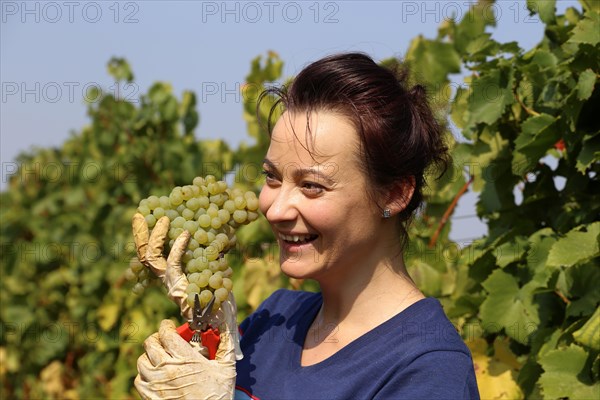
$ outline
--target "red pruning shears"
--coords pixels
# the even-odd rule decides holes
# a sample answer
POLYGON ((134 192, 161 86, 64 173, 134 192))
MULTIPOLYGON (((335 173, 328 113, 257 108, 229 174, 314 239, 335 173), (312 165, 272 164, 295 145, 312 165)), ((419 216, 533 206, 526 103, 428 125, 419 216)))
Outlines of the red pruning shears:
POLYGON ((207 348, 210 360, 214 360, 216 355, 220 339, 220 334, 217 328, 213 328, 209 322, 212 315, 212 310, 215 299, 214 295, 209 303, 203 309, 200 305, 200 301, 197 293, 194 300, 194 306, 192 310, 192 320, 189 321, 177 328, 177 331, 184 340, 195 342, 201 341, 202 345, 207 348))

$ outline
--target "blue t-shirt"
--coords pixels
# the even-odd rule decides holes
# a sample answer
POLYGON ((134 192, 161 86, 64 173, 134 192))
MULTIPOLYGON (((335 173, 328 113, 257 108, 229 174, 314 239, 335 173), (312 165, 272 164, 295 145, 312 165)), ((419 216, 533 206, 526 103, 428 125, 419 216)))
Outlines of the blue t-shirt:
POLYGON ((438 300, 429 298, 418 301, 397 315, 350 343, 322 362, 304 368, 300 363, 305 336, 322 303, 322 294, 278 289, 250 316, 240 326, 242 336, 240 344, 245 357, 237 363, 236 399, 285 400, 329 400, 346 399, 351 400, 374 399, 386 400, 403 399, 479 399, 472 359, 469 351, 454 327, 447 318, 438 300))

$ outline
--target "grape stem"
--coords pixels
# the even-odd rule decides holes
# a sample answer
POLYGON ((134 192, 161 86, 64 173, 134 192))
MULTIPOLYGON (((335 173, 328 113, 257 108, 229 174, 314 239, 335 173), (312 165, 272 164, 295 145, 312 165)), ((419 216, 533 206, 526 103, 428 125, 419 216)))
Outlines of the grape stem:
POLYGON ((470 176, 470 178, 461 188, 455 196, 453 200, 444 213, 440 222, 434 234, 431 238, 428 247, 431 248, 435 247, 438 238, 441 231, 447 222, 450 216, 454 210, 460 198, 467 190, 469 186, 473 180, 473 176, 470 176))

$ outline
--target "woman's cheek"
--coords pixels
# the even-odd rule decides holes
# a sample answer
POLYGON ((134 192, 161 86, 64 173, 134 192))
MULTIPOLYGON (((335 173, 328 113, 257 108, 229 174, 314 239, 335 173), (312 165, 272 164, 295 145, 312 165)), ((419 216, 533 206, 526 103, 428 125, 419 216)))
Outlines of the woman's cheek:
POLYGON ((272 196, 272 189, 270 189, 266 184, 264 184, 259 195, 259 208, 262 214, 266 216, 267 212, 269 208, 272 203, 272 199, 270 199, 272 196))

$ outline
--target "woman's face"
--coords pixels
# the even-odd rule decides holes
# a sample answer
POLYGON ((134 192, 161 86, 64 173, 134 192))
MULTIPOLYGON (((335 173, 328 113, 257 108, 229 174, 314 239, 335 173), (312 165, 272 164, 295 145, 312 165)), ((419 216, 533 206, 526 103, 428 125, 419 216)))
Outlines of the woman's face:
POLYGON ((382 250, 386 241, 382 239, 390 229, 380 229, 382 225, 381 211, 366 193, 370 183, 359 167, 359 161, 356 155, 359 144, 358 136, 352 124, 346 117, 330 112, 313 112, 310 121, 311 133, 307 132, 306 114, 284 113, 274 128, 270 145, 263 164, 266 180, 260 195, 260 209, 271 225, 280 247, 280 262, 283 273, 296 278, 309 278, 321 281, 349 273, 354 269, 377 259, 377 252, 382 250))

